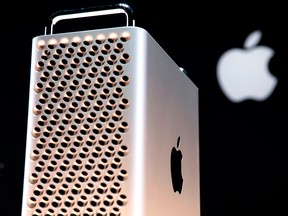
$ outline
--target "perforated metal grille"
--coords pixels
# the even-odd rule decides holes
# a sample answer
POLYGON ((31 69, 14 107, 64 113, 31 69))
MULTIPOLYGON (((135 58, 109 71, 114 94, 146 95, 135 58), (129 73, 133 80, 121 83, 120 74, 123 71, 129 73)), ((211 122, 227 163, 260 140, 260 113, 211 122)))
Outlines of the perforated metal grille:
POLYGON ((90 34, 58 38, 51 36, 37 41, 36 46, 38 59, 35 63, 35 72, 36 80, 34 90, 33 124, 31 134, 31 146, 29 182, 31 187, 28 199, 27 207, 31 209, 32 215, 70 215, 121 216, 121 209, 128 203, 128 196, 121 191, 123 182, 128 178, 128 172, 122 165, 123 158, 127 156, 129 150, 128 145, 123 142, 123 134, 127 132, 130 126, 123 116, 125 112, 129 107, 129 98, 125 97, 125 88, 129 85, 130 79, 126 74, 123 66, 129 63, 130 57, 129 53, 125 52, 125 44, 129 42, 130 36, 128 32, 119 33, 99 34, 94 35, 90 34))

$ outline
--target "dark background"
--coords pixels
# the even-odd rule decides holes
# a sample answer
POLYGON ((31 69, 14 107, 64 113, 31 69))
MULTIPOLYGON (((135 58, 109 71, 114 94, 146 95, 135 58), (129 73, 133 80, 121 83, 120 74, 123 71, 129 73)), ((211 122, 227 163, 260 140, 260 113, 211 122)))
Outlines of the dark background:
MULTIPOLYGON (((254 5, 249 1, 233 2, 229 4, 218 4, 211 5, 206 2, 199 4, 188 1, 180 0, 169 3, 161 3, 154 1, 131 0, 122 2, 127 3, 133 8, 136 26, 146 29, 178 65, 186 70, 189 76, 199 89, 199 101, 201 192, 201 216, 221 216, 288 215, 287 205, 288 201, 287 136, 287 122, 288 54, 286 14, 281 11, 284 7, 274 2, 263 3, 254 5), (272 74, 278 78, 278 84, 272 95, 267 100, 260 102, 249 100, 234 104, 225 97, 218 85, 216 77, 216 68, 217 60, 223 52, 232 47, 242 47, 246 36, 256 29, 262 30, 263 34, 260 44, 272 47, 276 52, 269 65, 272 74)), ((52 0, 27 3, 21 6, 11 2, 2 8, 1 19, 1 97, 1 111, 2 115, 0 152, 0 216, 20 216, 21 210, 26 132, 32 37, 44 34, 44 29, 51 14, 57 10, 79 8, 119 2, 120 1, 79 1, 52 0)))

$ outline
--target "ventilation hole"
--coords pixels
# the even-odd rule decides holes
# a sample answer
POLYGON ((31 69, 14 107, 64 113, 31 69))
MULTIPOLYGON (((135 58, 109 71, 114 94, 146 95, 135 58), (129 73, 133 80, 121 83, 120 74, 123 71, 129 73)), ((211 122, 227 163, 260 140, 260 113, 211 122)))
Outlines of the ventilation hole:
POLYGON ((98 141, 99 145, 104 146, 108 143, 109 140, 108 139, 107 135, 103 134, 102 136, 98 141))
POLYGON ((107 37, 103 34, 99 34, 99 36, 98 34, 95 40, 95 41, 97 44, 101 44, 105 42, 106 38, 107 37))
POLYGON ((98 195, 94 195, 91 200, 90 202, 91 206, 95 207, 100 205, 101 201, 100 197, 98 195))
POLYGON ((63 216, 67 216, 68 214, 66 213, 68 213, 66 209, 62 208, 62 210, 61 208, 57 216, 61 216, 59 215, 63 216))
MULTIPOLYGON (((75 178, 75 173, 73 172, 69 172, 69 176, 68 174, 67 177, 65 179, 66 182, 71 183, 75 181, 76 177, 75 178)), ((78 166, 74 165, 72 166, 76 166, 76 169, 78 169, 78 166)))
POLYGON ((94 214, 93 215, 93 210, 91 208, 87 208, 85 211, 83 216, 93 216, 94 214))
POLYGON ((65 206, 68 207, 72 207, 74 204, 74 197, 72 196, 68 196, 64 203, 65 206))
POLYGON ((43 171, 45 167, 43 166, 45 165, 44 162, 40 161, 39 161, 37 165, 35 167, 35 171, 40 172, 42 172, 43 171))
MULTIPOLYGON (((60 168, 60 170, 64 172, 69 170, 70 166, 69 162, 66 160, 65 160, 61 163, 60 168)), ((72 154, 71 158, 68 156, 68 155, 67 153, 67 158, 71 159, 73 159, 74 158, 72 154)))
POLYGON ((123 51, 124 47, 125 46, 121 43, 116 43, 113 50, 114 50, 115 53, 121 53, 123 51))
POLYGON ((41 133, 41 128, 37 127, 36 127, 33 129, 32 136, 36 138, 37 137, 39 137, 41 133))
POLYGON ((109 66, 105 66, 101 69, 103 70, 99 73, 104 77, 106 77, 110 75, 111 71, 109 66))
POLYGON ((103 99, 107 99, 110 95, 110 90, 107 88, 103 88, 101 92, 100 97, 103 99))
POLYGON ((100 181, 102 176, 100 172, 97 170, 95 171, 94 171, 91 177, 91 180, 94 182, 99 182, 100 181))
POLYGON ((86 48, 84 46, 80 46, 78 49, 77 54, 79 57, 83 57, 84 56, 86 52, 86 48))
POLYGON ((111 48, 110 44, 104 44, 104 46, 102 48, 101 52, 106 55, 107 54, 111 52, 111 48))
POLYGON ((117 65, 114 67, 113 74, 117 76, 121 75, 124 71, 123 67, 121 65, 117 65))
POLYGON ((88 173, 86 171, 82 171, 84 172, 81 172, 80 176, 78 178, 79 181, 82 182, 82 183, 87 181, 88 179, 88 173))
POLYGON ((89 195, 93 194, 94 190, 93 185, 94 184, 88 183, 85 188, 84 191, 85 194, 89 195))
POLYGON ((109 65, 113 65, 116 64, 117 60, 117 56, 115 54, 111 54, 108 59, 107 62, 109 65))
POLYGON ((130 40, 131 36, 129 32, 123 32, 121 35, 120 40, 124 42, 126 42, 130 40))
POLYGON ((109 43, 113 43, 117 41, 118 40, 118 36, 117 33, 110 33, 107 39, 107 40, 109 43))
POLYGON ((78 36, 76 36, 72 38, 71 43, 72 46, 75 47, 79 46, 81 42, 81 38, 78 36))
POLYGON ((55 133, 57 136, 62 136, 65 132, 65 127, 63 125, 59 125, 56 130, 55 133))
POLYGON ((120 59, 120 62, 123 64, 127 64, 130 60, 130 55, 127 53, 123 53, 120 59))
POLYGON ((110 216, 120 216, 121 215, 120 210, 119 208, 115 207, 111 210, 111 211, 109 215, 110 216))
POLYGON ((102 124, 98 123, 97 123, 92 130, 94 134, 99 134, 103 131, 102 124))
MULTIPOLYGON (((61 206, 62 202, 61 203, 61 198, 59 196, 55 196, 53 200, 52 201, 52 206, 56 208, 61 206)), ((61 192, 60 194, 62 195, 61 192)))
POLYGON ((48 116, 42 115, 40 118, 44 121, 46 122, 48 118, 46 117, 48 116))
POLYGON ((43 69, 45 65, 46 64, 42 61, 38 61, 35 68, 38 72, 39 71, 43 70, 43 69))
POLYGON ((85 96, 85 92, 81 90, 77 92, 76 97, 75 97, 77 101, 79 101, 83 100, 85 96))
POLYGON ((99 158, 102 154, 102 150, 98 145, 93 151, 92 153, 91 153, 94 158, 99 158))
POLYGON ((94 56, 98 53, 99 49, 97 45, 92 45, 89 50, 89 52, 88 50, 89 55, 94 56))
POLYGON ((87 197, 85 196, 81 196, 79 200, 78 199, 77 204, 79 207, 83 207, 86 206, 87 202, 87 197))
POLYGON ((46 44, 46 41, 42 40, 38 40, 40 41, 37 41, 36 48, 37 46, 37 49, 41 50, 45 48, 46 44))
POLYGON ((77 183, 73 186, 73 187, 71 191, 74 195, 76 195, 80 194, 82 190, 81 189, 81 185, 77 183))
POLYGON ((63 178, 63 174, 60 172, 56 172, 55 176, 54 176, 53 180, 55 183, 59 183, 62 182, 63 178))
POLYGON ((114 201, 113 200, 113 196, 109 195, 108 195, 104 198, 103 203, 104 205, 108 207, 113 205, 114 201))
MULTIPOLYGON (((111 141, 111 143, 115 145, 119 145, 122 141, 121 137, 119 138, 116 137, 118 136, 114 136, 111 141)), ((117 133, 116 135, 118 135, 117 133)))
POLYGON ((69 43, 69 39, 65 37, 64 39, 63 37, 59 43, 59 46, 62 48, 66 48, 67 47, 69 43))
POLYGON ((67 125, 72 121, 71 116, 70 114, 65 114, 65 115, 62 120, 62 123, 65 125, 67 125))
POLYGON ((36 189, 34 191, 34 195, 39 196, 42 194, 43 194, 43 186, 41 185, 37 185, 36 189))
POLYGON ((74 51, 74 49, 72 48, 68 48, 66 53, 64 54, 66 58, 70 59, 71 58, 72 58, 74 51))
POLYGON ((128 154, 128 147, 124 145, 122 147, 121 145, 119 152, 118 150, 118 155, 122 157, 129 155, 128 154))
POLYGON ((115 134, 114 137, 115 140, 117 140, 121 141, 122 137, 120 134, 115 134))
POLYGON ((113 194, 117 194, 120 193, 121 189, 120 184, 118 182, 114 182, 110 189, 110 190, 113 194))
POLYGON ((73 143, 73 144, 75 147, 79 147, 82 146, 83 142, 75 140, 73 143))
POLYGON ((40 98, 40 100, 43 100, 44 102, 45 103, 48 99, 49 98, 48 94, 44 93, 43 93, 40 98))
POLYGON ((55 194, 56 192, 55 188, 49 188, 46 190, 46 194, 49 196, 51 196, 55 194))
POLYGON ((90 43, 91 45, 93 41, 93 37, 90 35, 86 35, 83 41, 83 44, 86 46, 90 45, 90 43))
POLYGON ((52 162, 51 160, 47 167, 47 169, 51 172, 55 171, 57 168, 57 162, 56 162, 52 160, 52 162))
POLYGON ((108 146, 108 147, 105 152, 105 156, 108 157, 113 157, 115 153, 115 150, 113 146, 108 146))
POLYGON ((119 84, 124 87, 125 85, 126 87, 129 83, 129 77, 127 76, 122 76, 120 81, 119 84))
POLYGON ((96 216, 106 216, 107 215, 106 210, 106 209, 102 207, 98 209, 96 216))
POLYGON ((54 156, 55 158, 55 159, 59 160, 63 158, 64 154, 64 153, 63 149, 57 149, 57 151, 56 151, 54 156))
POLYGON ((80 210, 77 208, 73 209, 73 210, 71 214, 71 216, 80 216, 80 210))
POLYGON ((47 45, 49 49, 54 49, 56 47, 57 41, 56 39, 51 39, 49 40, 47 45))
POLYGON ((121 122, 121 124, 118 129, 121 133, 124 133, 128 131, 128 123, 126 122, 121 122))
POLYGON ((90 147, 94 145, 96 141, 95 140, 95 136, 91 135, 87 138, 86 143, 86 145, 90 147))
POLYGON ((102 122, 107 122, 109 120, 110 116, 108 112, 107 111, 103 111, 99 117, 99 120, 102 122))
POLYGON ((61 188, 59 189, 59 193, 62 195, 66 195, 68 193, 69 189, 68 185, 67 184, 63 184, 61 188))
POLYGON ((97 77, 96 84, 95 82, 94 87, 100 89, 98 88, 102 88, 104 84, 104 80, 100 77, 98 79, 97 77))
POLYGON ((108 170, 104 177, 105 181, 109 182, 114 180, 114 172, 112 170, 108 170))
POLYGON ((87 112, 91 109, 91 105, 89 101, 84 101, 84 103, 82 105, 81 109, 83 112, 87 112))
POLYGON ((89 155, 89 151, 85 146, 83 149, 82 147, 81 153, 80 151, 79 156, 83 159, 87 158, 89 155))
POLYGON ((37 115, 41 114, 42 110, 42 106, 40 105, 36 105, 33 110, 33 112, 36 116, 37 115))
POLYGON ((43 121, 39 121, 37 122, 39 126, 43 126, 47 123, 43 121))
POLYGON ((111 167, 114 169, 119 169, 120 168, 122 164, 120 159, 118 158, 114 158, 111 164, 111 167))
POLYGON ((36 146, 38 149, 43 149, 45 145, 41 143, 37 143, 36 146))
POLYGON ((51 150, 47 149, 46 149, 42 155, 42 158, 45 160, 49 160, 51 157, 51 152, 52 154, 51 150))
POLYGON ((105 61, 105 59, 102 55, 98 55, 94 63, 95 63, 96 67, 97 65, 98 67, 103 65, 105 61))
POLYGON ((125 206, 127 203, 127 199, 125 195, 121 194, 118 199, 117 202, 118 205, 121 206, 125 206))
POLYGON ((128 107, 129 103, 128 99, 124 98, 123 98, 120 103, 119 106, 120 109, 126 109, 128 107))
POLYGON ((63 81, 61 81, 58 87, 59 92, 60 91, 63 91, 67 89, 67 82, 63 81))
POLYGON ((111 110, 113 110, 116 106, 116 104, 114 100, 112 99, 111 101, 110 99, 106 106, 106 109, 111 110))
POLYGON ((44 198, 43 196, 39 203, 39 206, 42 208, 46 208, 49 204, 48 200, 49 202, 49 199, 48 198, 44 196, 44 198))
POLYGON ((120 110, 116 110, 113 114, 112 116, 112 120, 117 122, 121 120, 123 116, 122 112, 120 110))
POLYGON ((32 173, 29 177, 29 182, 32 184, 36 184, 38 180, 38 175, 36 173, 32 173))
POLYGON ((67 153, 67 157, 70 159, 72 159, 76 157, 76 154, 74 153, 67 153))
POLYGON ((126 170, 120 170, 120 172, 118 176, 117 177, 119 181, 123 181, 127 180, 128 176, 128 175, 126 170))
POLYGON ((108 163, 107 159, 103 158, 102 158, 100 162, 98 164, 98 168, 102 170, 106 169, 108 167, 108 163))
POLYGON ((27 207, 34 208, 36 206, 37 202, 36 198, 35 197, 31 197, 28 201, 27 205, 29 206, 27 207))
POLYGON ((39 92, 43 91, 43 84, 41 83, 37 83, 34 88, 34 91, 37 93, 41 93, 39 92))
POLYGON ((119 87, 115 88, 115 89, 113 93, 113 97, 115 98, 119 98, 122 97, 123 93, 123 92, 122 88, 119 87))

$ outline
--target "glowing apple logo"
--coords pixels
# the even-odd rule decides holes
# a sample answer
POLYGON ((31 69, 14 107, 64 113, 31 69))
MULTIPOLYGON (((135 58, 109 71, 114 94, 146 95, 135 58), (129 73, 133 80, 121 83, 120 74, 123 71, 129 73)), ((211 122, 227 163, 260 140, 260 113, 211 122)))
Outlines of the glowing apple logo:
POLYGON ((182 160, 183 156, 181 150, 178 149, 180 145, 180 137, 178 137, 177 142, 177 148, 175 147, 172 148, 171 155, 171 161, 170 159, 171 167, 171 172, 172 184, 174 192, 178 192, 180 195, 182 191, 183 182, 182 171, 182 160))
POLYGON ((240 102, 249 99, 260 101, 267 99, 272 93, 278 81, 269 71, 269 62, 275 52, 269 47, 257 45, 262 37, 262 32, 257 30, 251 33, 247 38, 244 44, 244 49, 236 48, 231 49, 225 52, 220 58, 217 65, 217 78, 221 89, 228 99, 233 102, 240 102))

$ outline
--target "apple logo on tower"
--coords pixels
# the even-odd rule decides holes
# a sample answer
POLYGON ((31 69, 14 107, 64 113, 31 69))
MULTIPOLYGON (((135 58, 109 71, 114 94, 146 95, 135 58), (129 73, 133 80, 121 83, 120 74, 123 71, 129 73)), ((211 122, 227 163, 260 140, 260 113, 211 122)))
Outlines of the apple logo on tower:
POLYGON ((170 163, 172 184, 174 192, 178 192, 180 195, 182 191, 183 182, 182 171, 182 160, 183 156, 181 150, 179 149, 180 143, 180 135, 177 140, 177 148, 175 147, 172 148, 171 153, 170 163))
POLYGON ((259 101, 265 101, 272 93, 277 84, 278 80, 269 72, 269 62, 274 54, 274 50, 266 46, 257 45, 262 37, 262 31, 256 30, 247 37, 244 44, 244 49, 236 48, 231 49, 225 52, 220 58, 217 65, 217 78, 221 89, 228 99, 233 102, 240 102, 249 99, 259 101))

